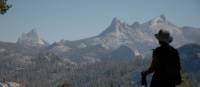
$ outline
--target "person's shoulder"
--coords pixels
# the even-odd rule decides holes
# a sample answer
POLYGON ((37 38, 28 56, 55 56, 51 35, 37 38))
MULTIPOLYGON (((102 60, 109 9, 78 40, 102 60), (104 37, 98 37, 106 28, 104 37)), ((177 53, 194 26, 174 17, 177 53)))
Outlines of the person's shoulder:
POLYGON ((160 45, 158 48, 157 46, 154 50, 153 48, 153 51, 157 51, 162 49, 162 47, 160 45))
POLYGON ((157 48, 153 49, 153 53, 159 52, 162 48, 160 47, 155 47, 157 48))
POLYGON ((169 48, 169 51, 175 54, 179 54, 178 50, 172 46, 169 46, 170 50, 169 48))

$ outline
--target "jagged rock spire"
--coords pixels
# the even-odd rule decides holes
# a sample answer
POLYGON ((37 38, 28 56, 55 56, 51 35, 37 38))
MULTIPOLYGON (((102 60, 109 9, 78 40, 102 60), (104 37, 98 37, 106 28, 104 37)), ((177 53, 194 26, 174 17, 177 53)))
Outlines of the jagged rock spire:
POLYGON ((18 39, 17 43, 21 45, 35 47, 41 47, 47 45, 47 42, 44 40, 43 40, 42 36, 41 38, 36 29, 32 29, 30 32, 26 33, 22 33, 22 34, 18 39))

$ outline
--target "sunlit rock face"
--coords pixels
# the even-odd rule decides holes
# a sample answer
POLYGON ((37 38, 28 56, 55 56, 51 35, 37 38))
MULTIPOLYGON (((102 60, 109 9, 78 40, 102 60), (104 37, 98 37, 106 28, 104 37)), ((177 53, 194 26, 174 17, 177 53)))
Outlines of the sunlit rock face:
POLYGON ((18 39, 17 43, 24 46, 37 47, 42 47, 47 45, 47 43, 38 33, 36 29, 32 29, 30 32, 26 33, 22 33, 22 34, 18 39))

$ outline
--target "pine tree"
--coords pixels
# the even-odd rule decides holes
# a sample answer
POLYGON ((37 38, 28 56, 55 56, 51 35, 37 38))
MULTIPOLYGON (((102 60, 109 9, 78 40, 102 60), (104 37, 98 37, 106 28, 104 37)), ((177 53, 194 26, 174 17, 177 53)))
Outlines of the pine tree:
POLYGON ((5 14, 7 11, 8 10, 13 6, 7 4, 7 0, 0 0, 0 14, 5 14))

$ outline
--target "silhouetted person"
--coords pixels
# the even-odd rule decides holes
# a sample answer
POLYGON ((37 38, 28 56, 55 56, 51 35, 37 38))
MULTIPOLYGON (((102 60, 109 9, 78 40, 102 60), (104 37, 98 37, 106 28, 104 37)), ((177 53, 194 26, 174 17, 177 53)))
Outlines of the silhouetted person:
POLYGON ((146 70, 142 72, 142 76, 146 77, 145 76, 151 73, 154 73, 151 82, 150 87, 174 87, 179 84, 181 83, 181 79, 180 72, 181 68, 180 64, 180 60, 179 56, 178 51, 171 46, 170 45, 173 39, 168 31, 164 30, 161 29, 158 33, 159 34, 155 34, 155 36, 158 41, 160 45, 160 46, 153 50, 152 61, 150 67, 146 70))

